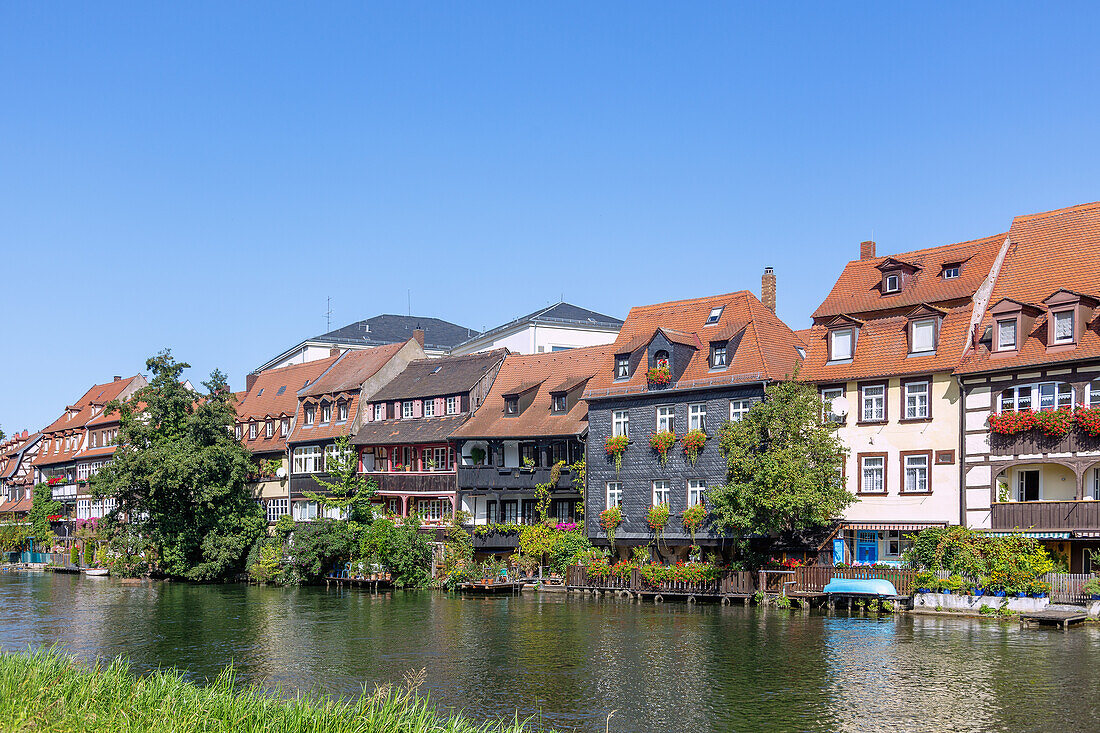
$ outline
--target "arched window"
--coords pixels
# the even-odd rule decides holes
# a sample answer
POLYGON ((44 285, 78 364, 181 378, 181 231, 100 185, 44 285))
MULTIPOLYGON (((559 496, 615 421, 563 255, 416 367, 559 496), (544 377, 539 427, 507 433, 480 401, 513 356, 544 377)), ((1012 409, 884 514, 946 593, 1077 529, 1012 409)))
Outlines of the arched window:
POLYGON ((669 353, 664 350, 659 350, 654 354, 655 366, 667 368, 669 367, 669 353))

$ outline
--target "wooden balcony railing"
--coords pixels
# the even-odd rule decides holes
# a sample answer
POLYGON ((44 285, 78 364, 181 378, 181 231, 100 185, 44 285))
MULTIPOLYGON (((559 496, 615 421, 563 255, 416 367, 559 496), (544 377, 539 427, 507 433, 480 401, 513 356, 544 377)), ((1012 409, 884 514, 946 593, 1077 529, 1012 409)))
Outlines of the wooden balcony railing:
POLYGON ((1100 530, 1100 501, 1084 500, 1074 501, 993 502, 992 507, 991 527, 995 530, 1100 530))
MULTIPOLYGON (((460 466, 458 470, 458 488, 465 490, 515 490, 520 489, 533 490, 536 485, 550 482, 552 468, 548 467, 528 468, 508 468, 492 466, 460 466)), ((572 474, 568 468, 563 468, 554 489, 572 489, 572 474)))
POLYGON ((1078 429, 1073 429, 1064 437, 1050 437, 1037 430, 1031 430, 1011 435, 1007 435, 990 432, 990 449, 992 454, 1000 456, 1043 454, 1052 453, 1067 453, 1079 451, 1100 451, 1100 437, 1090 436, 1078 429))

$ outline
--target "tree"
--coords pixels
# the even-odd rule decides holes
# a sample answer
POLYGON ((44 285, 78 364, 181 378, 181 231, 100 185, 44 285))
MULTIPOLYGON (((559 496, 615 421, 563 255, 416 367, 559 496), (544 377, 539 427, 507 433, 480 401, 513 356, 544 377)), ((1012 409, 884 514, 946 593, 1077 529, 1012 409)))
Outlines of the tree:
POLYGON ((370 502, 377 489, 377 484, 372 480, 368 480, 358 474, 358 456, 351 446, 348 436, 339 436, 335 442, 335 455, 331 455, 326 458, 325 471, 336 480, 330 481, 319 478, 314 479, 328 494, 307 491, 304 495, 322 507, 339 509, 346 512, 349 520, 360 522, 369 522, 373 515, 370 508, 370 502))
POLYGON ((194 580, 208 580, 222 577, 241 566, 244 556, 265 527, 264 515, 245 484, 253 468, 250 454, 228 429, 235 421, 233 397, 223 374, 215 370, 204 384, 206 394, 198 397, 181 383, 181 373, 189 364, 174 361, 168 349, 145 362, 153 378, 127 402, 113 401, 107 409, 120 411, 119 446, 112 461, 93 478, 92 485, 97 496, 111 495, 119 501, 113 516, 127 515, 133 528, 150 540, 163 570, 169 576, 194 580))
POLYGON ((743 537, 754 535, 775 538, 780 535, 799 535, 824 528, 856 499, 846 488, 842 470, 846 451, 823 416, 820 397, 813 386, 795 380, 768 385, 764 401, 757 403, 742 420, 725 424, 720 432, 720 446, 727 459, 727 483, 708 492, 706 503, 715 526, 743 537))
POLYGON ((34 485, 32 493, 32 506, 28 515, 31 526, 31 535, 36 541, 43 542, 51 541, 55 536, 48 517, 61 514, 63 508, 61 503, 53 499, 52 489, 46 482, 34 485))

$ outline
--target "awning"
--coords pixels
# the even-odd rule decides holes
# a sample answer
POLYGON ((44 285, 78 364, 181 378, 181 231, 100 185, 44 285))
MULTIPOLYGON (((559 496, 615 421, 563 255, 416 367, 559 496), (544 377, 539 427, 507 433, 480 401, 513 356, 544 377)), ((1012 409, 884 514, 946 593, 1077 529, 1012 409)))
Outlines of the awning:
POLYGON ((946 526, 946 522, 844 522, 841 529, 864 530, 919 530, 934 527, 941 527, 946 526))
POLYGON ((1067 531, 1017 531, 983 531, 982 533, 989 536, 999 537, 1020 536, 1028 538, 1044 540, 1067 539, 1071 538, 1071 533, 1067 531))

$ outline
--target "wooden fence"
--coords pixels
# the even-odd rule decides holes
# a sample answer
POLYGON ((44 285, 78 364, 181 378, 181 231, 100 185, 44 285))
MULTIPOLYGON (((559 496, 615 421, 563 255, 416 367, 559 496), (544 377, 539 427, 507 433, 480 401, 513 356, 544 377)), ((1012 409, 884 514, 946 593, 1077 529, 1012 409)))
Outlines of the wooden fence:
POLYGON ((899 568, 849 568, 843 569, 820 566, 796 568, 795 575, 796 583, 794 587, 799 591, 808 593, 821 592, 832 578, 867 579, 881 579, 891 581, 900 595, 908 595, 913 591, 916 571, 899 568))
POLYGON ((1051 584, 1051 603, 1088 603, 1091 599, 1090 595, 1081 591, 1081 586, 1094 576, 1090 574, 1049 573, 1043 578, 1051 584))

